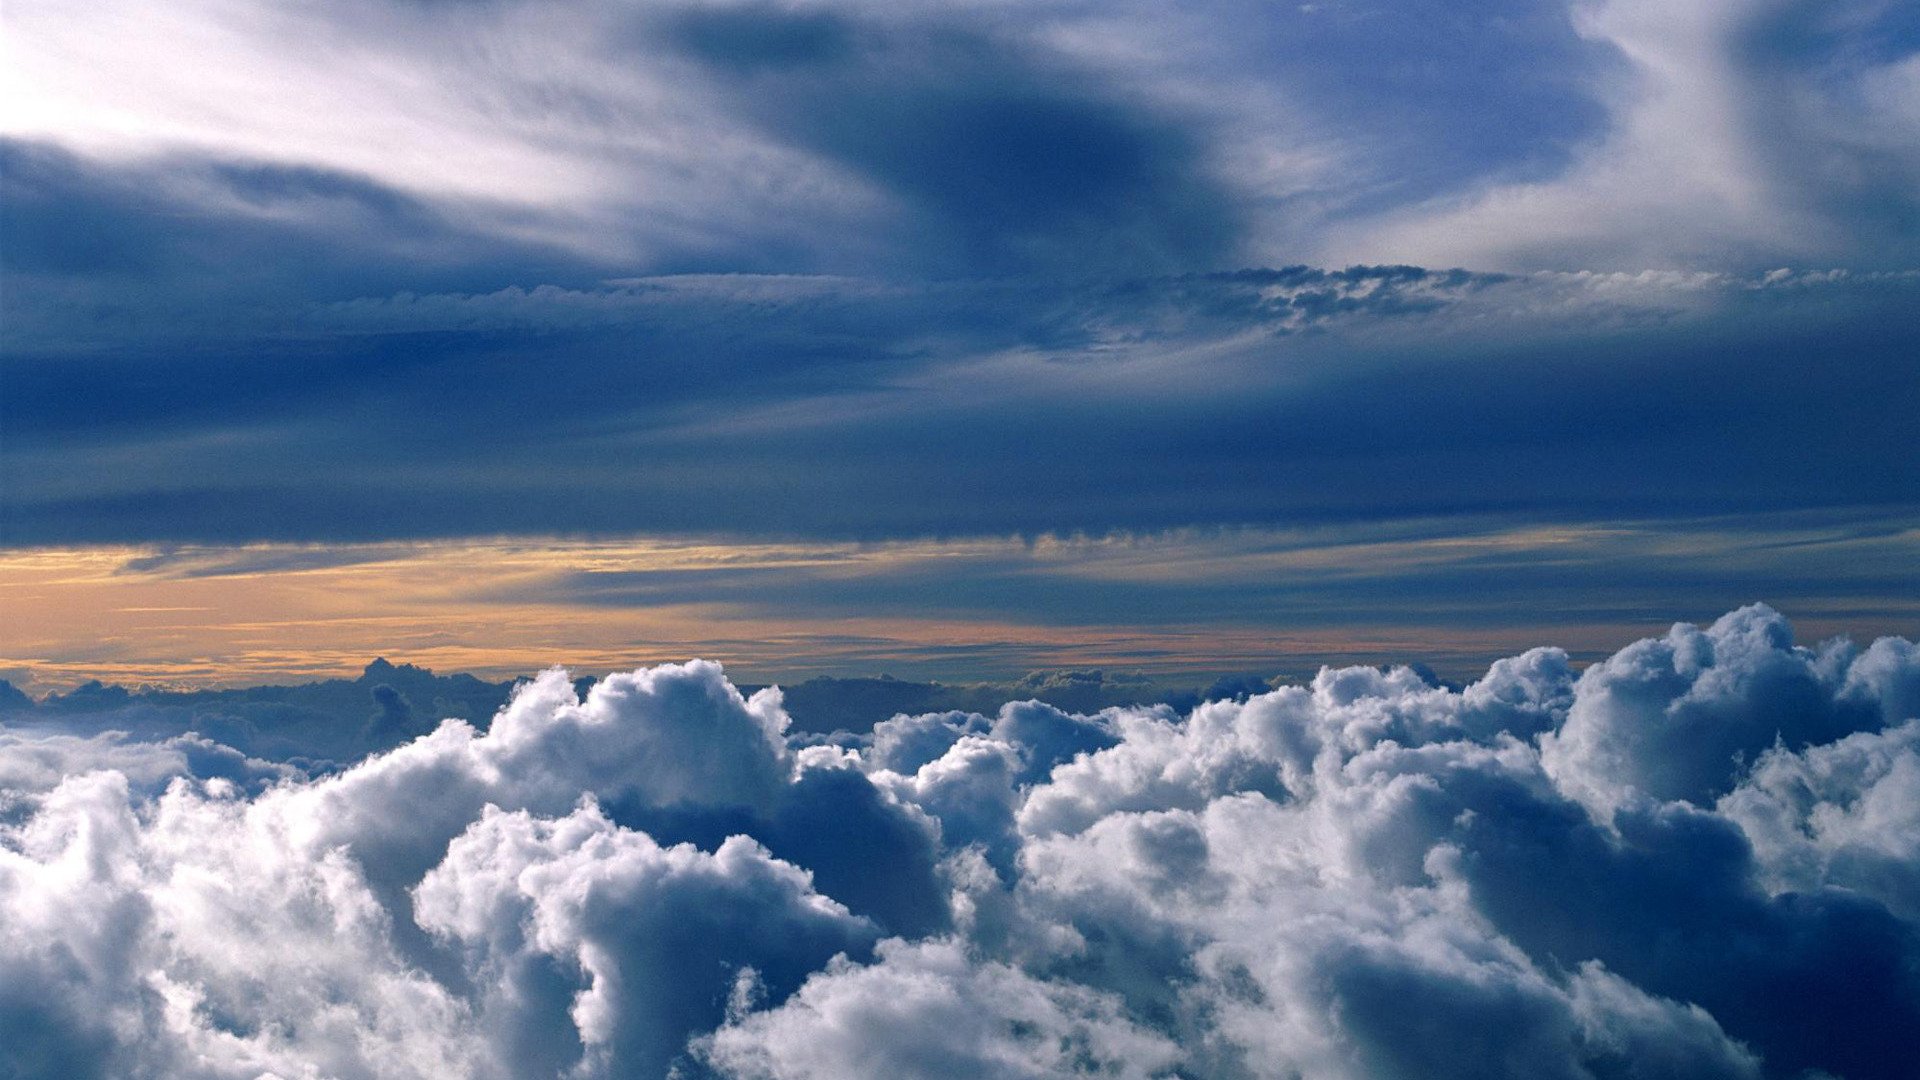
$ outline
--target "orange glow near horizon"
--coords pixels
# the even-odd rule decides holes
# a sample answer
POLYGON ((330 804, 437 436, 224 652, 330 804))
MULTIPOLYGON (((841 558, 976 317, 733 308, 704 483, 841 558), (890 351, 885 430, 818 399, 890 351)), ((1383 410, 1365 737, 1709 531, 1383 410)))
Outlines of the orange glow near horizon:
MULTIPOLYGON (((1342 622, 1309 601, 1265 619, 1217 618, 1196 603, 1191 618, 1063 620, 989 605, 941 605, 939 597, 968 587, 944 575, 988 565, 996 575, 1041 586, 1078 580, 1178 588, 1275 579, 1337 581, 1360 575, 1416 572, 1520 553, 1574 563, 1627 542, 1672 545, 1613 528, 1510 531, 1426 539, 1356 541, 1251 530, 1110 537, 847 543, 734 544, 659 540, 509 540, 175 548, 95 547, 0 551, 0 675, 35 694, 93 679, 128 684, 198 687, 297 682, 355 674, 373 657, 501 679, 560 664, 588 674, 697 657, 720 661, 740 681, 791 681, 825 673, 980 681, 1014 678, 1030 670, 1093 667, 1174 678, 1235 672, 1302 673, 1325 663, 1423 661, 1457 677, 1536 644, 1558 644, 1590 657, 1663 629, 1672 619, 1568 618, 1521 612, 1463 628, 1458 619, 1407 620, 1342 622), (822 597, 875 582, 930 582, 928 603, 859 603, 756 602, 754 581, 803 582, 822 597), (597 602, 567 591, 565 582, 605 578, 674 582, 666 595, 597 602), (703 575, 762 575, 701 600, 703 575)), ((1911 632, 1920 604, 1891 605, 1880 626, 1862 626, 1845 605, 1811 598, 1787 610, 1808 639, 1833 633, 1911 632)), ((1911 551, 1914 532, 1893 540, 1911 551)))

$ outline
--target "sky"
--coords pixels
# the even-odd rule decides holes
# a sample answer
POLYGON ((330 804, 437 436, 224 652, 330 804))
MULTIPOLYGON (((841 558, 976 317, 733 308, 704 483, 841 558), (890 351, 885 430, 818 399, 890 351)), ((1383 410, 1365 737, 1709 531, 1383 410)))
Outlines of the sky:
POLYGON ((758 679, 896 669, 956 680, 1083 664, 1274 673, 1417 652, 1457 676, 1546 639, 1589 661, 1669 624, 1765 600, 1819 633, 1913 633, 1920 459, 1913 451, 1920 358, 1920 24, 1907 4, 1872 2, 1197 4, 428 2, 93 4, 10 2, 0 56, 0 559, 6 567, 0 666, 14 682, 54 688, 94 675, 216 685, 348 673, 382 651, 497 673, 720 655, 758 679), (710 564, 652 555, 695 547, 710 564))
POLYGON ((6 0, 0 15, 0 1078, 84 1080, 1911 1080, 1920 996, 1920 5, 1900 0, 1100 0, 6 0))

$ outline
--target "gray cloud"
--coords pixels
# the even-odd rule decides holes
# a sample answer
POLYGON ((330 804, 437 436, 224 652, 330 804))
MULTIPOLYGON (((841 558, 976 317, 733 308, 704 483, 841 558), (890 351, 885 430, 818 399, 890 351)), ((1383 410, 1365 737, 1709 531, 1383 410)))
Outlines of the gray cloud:
POLYGON ((1484 174, 1441 197, 1335 225, 1333 250, 1349 253, 1386 247, 1417 259, 1437 258, 1501 267, 1757 266, 1784 260, 1845 258, 1857 266, 1908 267, 1912 264, 1916 169, 1913 64, 1919 42, 1909 18, 1877 2, 1716 3, 1682 9, 1643 0, 1611 0, 1572 9, 1572 25, 1593 45, 1615 53, 1617 68, 1589 70, 1590 96, 1609 116, 1558 171, 1523 177, 1484 174))
MULTIPOLYGON (((1254 524, 1401 523, 1420 518, 1584 521, 1847 509, 1861 525, 1888 527, 1914 500, 1898 407, 1912 392, 1911 278, 1896 276, 1541 275, 1519 278, 1406 268, 1288 269, 1106 281, 901 282, 715 276, 396 294, 392 262, 357 262, 350 248, 312 257, 368 269, 367 292, 301 278, 277 298, 226 293, 159 307, 228 323, 218 334, 140 317, 19 342, 6 356, 10 543, 383 540, 492 534, 683 533, 842 539, 1254 524), (231 325, 235 304, 278 328, 231 325), (1831 378, 1830 356, 1845 356, 1853 378, 1831 378)), ((668 579, 595 575, 562 584, 568 594, 609 603, 681 596, 668 579)), ((197 264, 177 280, 214 281, 232 266, 197 264)), ((107 289, 100 303, 158 295, 144 288, 107 289)))

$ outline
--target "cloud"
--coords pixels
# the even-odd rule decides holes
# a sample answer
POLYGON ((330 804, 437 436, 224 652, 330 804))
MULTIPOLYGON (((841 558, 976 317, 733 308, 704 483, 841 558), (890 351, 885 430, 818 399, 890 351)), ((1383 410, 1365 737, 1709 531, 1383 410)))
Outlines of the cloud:
POLYGON ((1601 132, 1584 139, 1565 168, 1551 175, 1516 180, 1490 175, 1454 194, 1334 228, 1333 250, 1346 257, 1387 249, 1407 259, 1458 261, 1499 268, 1754 266, 1773 260, 1845 258, 1861 266, 1910 266, 1916 169, 1911 68, 1918 42, 1909 21, 1880 3, 1751 3, 1735 0, 1679 8, 1636 0, 1616 0, 1572 9, 1572 24, 1591 44, 1614 52, 1624 69, 1591 72, 1592 98, 1609 113, 1601 132))
MULTIPOLYGON (((1597 4, 1409 0, 1388 9, 1343 4, 1047 4, 669 3, 639 13, 597 0, 545 5, 366 2, 294 12, 259 4, 178 3, 162 15, 115 2, 75 14, 54 3, 25 4, 15 17, 5 133, 107 161, 202 158, 350 178, 433 207, 504 243, 532 241, 648 271, 715 268, 811 272, 894 267, 948 276, 1020 270, 1207 270, 1225 256, 1530 268, 1763 267, 1787 260, 1905 265, 1913 252, 1914 33, 1896 9, 1873 2, 1764 4, 1727 0, 1680 10, 1636 0, 1597 4), (145 50, 153 39, 170 43, 166 63, 145 50)), ((247 198, 206 198, 227 213, 259 212, 247 198)))
POLYGON ((1771 892, 1809 892, 1833 885, 1870 896, 1909 921, 1920 911, 1920 858, 1915 821, 1920 801, 1920 723, 1910 720, 1880 731, 1856 733, 1838 741, 1797 752, 1777 744, 1760 756, 1749 775, 1717 802, 1718 811, 1738 823, 1754 849, 1768 888, 1771 892))
MULTIPOLYGON (((185 4, 161 18, 135 8, 98 8, 84 24, 54 5, 29 5, 16 20, 24 46, 9 54, 21 91, 0 126, 12 138, 56 142, 93 160, 209 159, 353 179, 457 216, 476 235, 566 249, 595 261, 662 268, 844 269, 851 265, 978 270, 1061 263, 1069 239, 1102 250, 1102 264, 1137 267, 1215 255, 1235 240, 1234 200, 1210 177, 1184 108, 1123 90, 1125 74, 1078 62, 1016 24, 917 6, 880 14, 856 3, 802 11, 783 5, 668 4, 642 12, 591 0, 553 6, 536 19, 524 4, 443 5, 369 2, 338 11, 287 12, 260 5, 185 4), (285 41, 317 41, 354 62, 328 65, 285 41), (176 61, 160 65, 140 50, 144 41, 169 40, 176 61)), ((224 211, 255 209, 214 197, 224 211)))
MULTIPOLYGON (((1878 0, 1403 4, 690 2, 175 4, 14 2, 0 49, 0 175, 6 252, 1 544, 164 543, 121 569, 182 589, 352 568, 369 597, 397 540, 642 534, 813 544, 813 558, 544 567, 504 584, 413 593, 510 618, 532 596, 562 598, 551 641, 645 608, 833 620, 842 650, 914 626, 967 624, 912 656, 1008 655, 1035 626, 1100 663, 1094 627, 1150 627, 1166 659, 1188 613, 1239 637, 1363 616, 1427 630, 1462 604, 1629 622, 1660 603, 1694 618, 1793 579, 1811 610, 1905 618, 1913 544, 1918 75, 1913 20, 1878 0), (945 562, 822 544, 1000 537, 945 562)), ((1228 679, 1203 703, 1086 670, 995 689, 743 688, 703 660, 579 682, 558 668, 510 689, 379 664, 353 684, 193 698, 94 685, 34 704, 0 690, 0 1072, 195 1077, 654 1075, 1713 1076, 1899 1076, 1920 1018, 1914 832, 1920 661, 1905 640, 1803 647, 1770 608, 1643 640, 1582 671, 1560 648, 1526 650, 1459 688, 1415 667, 1329 668, 1302 685, 1228 679), (795 731, 800 701, 849 731, 795 731)), ((17 656, 136 658, 137 639, 81 622, 17 656)), ((259 623, 224 629, 257 658, 259 623)))
POLYGON ((1565 725, 1541 738, 1542 763, 1558 784, 1604 819, 1640 797, 1708 804, 1731 788, 1738 767, 1778 744, 1794 749, 1824 743, 1883 722, 1880 694, 1835 692, 1851 677, 1854 656, 1837 642, 1826 655, 1795 647, 1786 619, 1758 605, 1732 613, 1705 629, 1679 624, 1664 639, 1643 641, 1585 672, 1565 725))
POLYGON ((931 229, 909 258, 932 261, 932 270, 986 275, 1067 267, 1136 273, 1170 268, 1205 269, 1233 256, 1240 228, 1232 195, 1209 176, 1193 120, 1166 116, 1104 88, 1097 72, 1079 72, 1056 56, 957 20, 879 20, 854 11, 792 11, 771 3, 691 8, 662 17, 668 42, 706 70, 750 123, 867 181, 931 229))
MULTIPOLYGON (((1915 504, 1901 405, 1914 394, 1910 101, 1911 36, 1891 13, 1863 6, 1710 4, 1691 14, 1641 5, 1401 4, 1393 17, 1346 5, 1046 5, 662 4, 640 14, 600 2, 400 5, 373 1, 292 13, 250 3, 143 9, 29 4, 11 20, 21 92, 4 121, 6 268, 7 543, 382 540, 560 533, 877 538, 1514 515, 1533 523, 1848 508, 1873 525, 1915 504), (319 41, 354 63, 325 64, 289 41, 319 41)), ((677 593, 655 578, 588 577, 568 589, 609 602, 677 593)))
MULTIPOLYGON (((513 262, 457 264, 448 274, 493 285, 401 295, 396 264, 349 245, 308 260, 342 270, 274 282, 200 255, 186 267, 133 275, 155 288, 22 275, 20 304, 73 302, 75 315, 38 320, 7 356, 10 488, 23 509, 4 524, 10 544, 375 541, 503 534, 687 534, 757 540, 909 538, 1250 525, 1286 527, 1497 517, 1534 524, 1847 508, 1862 524, 1884 527, 1914 501, 1897 406, 1914 387, 1910 277, 1544 275, 1514 278, 1412 268, 1285 269, 1098 282, 698 279, 598 285, 578 266, 510 286, 513 262), (111 318, 101 311, 165 296, 186 282, 202 292, 111 318), (1832 379, 1826 357, 1842 355, 1860 378, 1832 379), (1143 408, 1155 417, 1154 439, 1137 437, 1143 408), (235 305, 264 322, 235 322, 235 305)), ((696 601, 684 577, 600 572, 550 584, 601 604, 696 601)), ((955 598, 1032 594, 1030 583, 987 578, 955 598)), ((1049 605, 1068 612, 1139 600, 1133 591, 1049 605)), ((753 570, 714 567, 714 586, 745 585, 753 570)), ((270 232, 247 241, 269 251, 284 240, 270 232)))
POLYGON ((10 1064, 31 1073, 37 1061, 72 1061, 79 1075, 513 1076, 584 1060, 589 1071, 661 1071, 689 1034, 720 1022, 729 985, 747 967, 765 986, 788 989, 837 953, 863 953, 877 935, 872 925, 812 890, 810 876, 740 836, 709 852, 666 846, 610 822, 593 799, 728 809, 787 784, 777 692, 744 700, 712 665, 691 664, 607 678, 582 702, 556 673, 525 685, 483 736, 461 721, 320 781, 294 777, 250 795, 224 776, 226 759, 153 746, 153 756, 175 751, 175 777, 156 798, 129 787, 129 748, 107 740, 80 758, 67 736, 44 737, 9 754, 66 755, 74 771, 45 794, 9 789, 32 798, 0 848, 0 899, 9 915, 1 956, 12 986, 43 986, 46 995, 8 1002, 5 1026, 34 1033, 9 1045, 10 1064), (617 732, 633 738, 618 760, 579 741, 617 732))
POLYGON ((44 793, 56 788, 65 777, 107 770, 121 775, 132 787, 149 795, 158 794, 173 778, 190 776, 224 780, 255 790, 274 780, 299 776, 299 770, 287 765, 251 758, 231 747, 194 733, 154 741, 134 740, 123 732, 111 731, 87 737, 34 728, 0 728, 0 807, 9 799, 44 793))
POLYGON ((882 946, 878 963, 862 966, 840 963, 811 978, 783 1007, 742 1016, 702 1043, 701 1055, 722 1074, 755 1080, 795 1080, 855 1076, 926 1078, 969 1076, 1011 1078, 1087 1075, 1140 1078, 1170 1075, 1178 1050, 1163 1036, 1129 1022, 1114 999, 1075 985, 1040 981, 1004 964, 975 962, 956 942, 936 940, 912 945, 895 941, 882 946))
POLYGON ((4 953, 8 987, 37 989, 34 997, 10 1002, 5 1026, 28 1037, 8 1042, 9 1068, 32 1076, 55 1061, 74 1076, 165 1074, 215 1077, 312 1074, 426 1076, 447 1069, 479 1075, 461 1004, 442 987, 395 956, 387 939, 388 921, 349 859, 288 846, 277 801, 253 805, 221 795, 219 786, 173 788, 140 823, 119 773, 76 776, 55 789, 32 820, 10 834, 0 862, 0 889, 8 914, 4 953))
POLYGON ((473 949, 484 989, 478 1020, 486 1026, 497 1011, 503 1031, 523 1037, 505 1056, 509 1074, 532 1075, 568 1065, 548 1038, 571 1022, 583 1051, 581 1071, 590 1075, 662 1075, 693 1033, 711 1028, 723 1018, 729 992, 743 976, 760 992, 783 998, 826 960, 871 945, 873 927, 813 890, 806 871, 778 861, 745 836, 731 837, 709 855, 686 845, 663 849, 644 834, 619 829, 591 807, 552 821, 489 810, 446 849, 445 858, 416 886, 414 907, 423 928, 473 949), (554 978, 549 959, 578 974, 579 988, 554 978))
POLYGON ((146 747, 203 738, 253 757, 325 772, 430 732, 442 719, 456 718, 482 724, 508 700, 511 683, 486 681, 464 674, 441 676, 409 664, 396 665, 376 658, 354 679, 332 679, 299 685, 191 690, 151 686, 134 688, 91 681, 65 691, 53 691, 36 701, 29 697, 5 717, 24 737, 42 741, 61 735, 98 740, 101 732, 121 731, 146 747))
POLYGON ((1534 649, 1453 690, 1406 668, 1327 669, 1311 682, 1194 707, 1121 707, 1082 717, 1019 701, 982 713, 904 715, 835 744, 793 741, 776 691, 742 696, 713 664, 672 665, 608 677, 582 695, 557 671, 521 686, 484 733, 460 720, 326 776, 267 768, 208 742, 9 730, 0 836, 0 1026, 13 1072, 197 1077, 1082 1075, 1353 1078, 1382 1075, 1894 1077, 1906 1067, 1903 1036, 1920 1018, 1920 924, 1915 924, 1913 645, 1899 639, 1801 649, 1778 614, 1757 606, 1634 644, 1577 676, 1560 650, 1534 649))

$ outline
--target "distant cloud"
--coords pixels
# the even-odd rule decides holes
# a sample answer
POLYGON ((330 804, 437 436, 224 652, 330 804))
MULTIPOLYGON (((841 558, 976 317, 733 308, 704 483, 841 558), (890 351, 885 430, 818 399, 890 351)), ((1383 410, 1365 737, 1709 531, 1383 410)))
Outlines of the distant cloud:
POLYGON ((1407 267, 1286 268, 1089 281, 940 281, 723 275, 504 285, 507 266, 483 262, 447 275, 494 278, 491 287, 402 291, 404 260, 373 258, 316 232, 307 275, 241 275, 191 235, 177 239, 187 264, 132 276, 155 287, 121 287, 104 277, 20 274, 8 296, 25 313, 6 359, 11 514, 0 527, 9 543, 381 540, 505 534, 709 534, 846 539, 1402 519, 1502 511, 1553 521, 1912 505, 1916 486, 1898 412, 1917 387, 1910 309, 1920 280, 1897 273, 1676 273, 1500 275, 1407 267), (1834 356, 1872 378, 1829 378, 1834 356))
MULTIPOLYGON (((504 700, 504 682, 560 661, 601 670, 684 654, 723 660, 737 680, 785 685, 788 709, 807 730, 869 725, 899 712, 994 711, 1002 701, 1032 696, 1079 713, 1213 689, 1219 697, 1261 691, 1274 674, 1305 675, 1322 665, 1414 658, 1456 681, 1537 640, 1555 640, 1581 662, 1599 659, 1677 611, 1694 616, 1764 593, 1812 634, 1910 632, 1916 605, 1901 591, 1920 546, 1914 518, 1878 508, 1852 507, 1820 512, 1536 523, 1515 512, 1277 527, 1199 528, 858 541, 709 537, 577 539, 544 535, 467 540, 26 549, 0 555, 0 577, 43 603, 39 618, 0 623, 0 672, 43 702, 39 718, 77 717, 148 736, 200 730, 255 755, 289 753, 288 738, 325 757, 348 760, 428 730, 437 718, 484 719, 504 700), (366 743, 375 689, 386 683, 415 707, 408 728, 366 743), (365 668, 381 652, 423 667, 481 675, 439 677, 409 667, 365 668), (258 683, 309 683, 261 693, 239 688, 258 683), (259 648, 262 627, 272 627, 274 648, 259 648)), ((33 705, 0 689, 0 712, 33 705)))
POLYGON ((1920 1007, 1912 806, 1920 665, 1909 641, 1798 647, 1784 619, 1758 605, 1638 643, 1580 675, 1552 648, 1505 660, 1462 691, 1438 687, 1409 669, 1327 669, 1310 683, 1193 708, 1132 707, 1079 717, 1032 704, 895 719, 837 746, 792 740, 778 694, 739 695, 713 664, 674 665, 610 677, 581 698, 558 671, 525 685, 484 733, 461 721, 331 775, 308 779, 197 741, 80 740, 10 728, 0 744, 0 1032, 0 1063, 25 1075, 235 1077, 729 1076, 742 1078, 1016 1076, 1366 1077, 1399 1072, 1472 1076, 1899 1077, 1920 1007), (1601 754, 1590 733, 1620 724, 1601 754))
MULTIPOLYGON (((69 777, 107 769, 120 774, 137 794, 156 796, 175 778, 221 779, 253 791, 275 780, 301 777, 298 769, 272 761, 256 759, 201 734, 188 734, 150 740, 136 739, 115 730, 85 738, 36 725, 28 728, 0 729, 0 817, 22 800, 29 800, 54 789, 69 777)), ((8 719, 18 723, 17 713, 8 719)))

